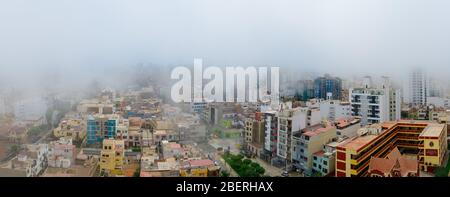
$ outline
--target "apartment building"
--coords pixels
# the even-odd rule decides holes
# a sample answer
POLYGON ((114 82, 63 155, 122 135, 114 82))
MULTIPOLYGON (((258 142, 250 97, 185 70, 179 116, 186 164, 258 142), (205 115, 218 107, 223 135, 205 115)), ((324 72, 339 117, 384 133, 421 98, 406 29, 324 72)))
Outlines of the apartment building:
POLYGON ((265 125, 263 117, 263 114, 259 112, 256 112, 254 118, 247 118, 245 122, 245 136, 246 148, 248 152, 252 155, 259 157, 260 157, 262 150, 263 152, 263 147, 265 139, 265 125))
POLYGON ((306 112, 301 111, 299 107, 294 109, 288 109, 280 112, 278 117, 277 150, 277 156, 281 158, 287 162, 291 162, 291 147, 292 135, 295 131, 299 131, 302 127, 306 127, 306 112), (303 125, 301 124, 302 115, 304 120, 303 125))
POLYGON ((352 115, 350 102, 344 102, 337 100, 323 100, 325 101, 320 101, 319 106, 321 117, 323 119, 329 120, 330 121, 334 121, 338 119, 346 118, 350 118, 352 115))
POLYGON ((415 69, 411 71, 409 78, 409 99, 410 103, 417 105, 427 105, 427 96, 428 92, 427 87, 428 89, 427 76, 424 70, 419 69, 415 69))
POLYGON ((388 82, 383 84, 381 88, 372 87, 369 83, 363 86, 365 87, 351 89, 349 90, 351 101, 352 116, 354 116, 361 119, 361 125, 366 125, 388 121, 393 121, 401 119, 401 96, 400 90, 396 90, 391 87, 388 82))
POLYGON ((324 123, 313 125, 294 133, 293 138, 293 154, 292 162, 294 167, 303 171, 306 176, 310 176, 316 171, 313 171, 313 154, 317 153, 323 150, 324 145, 331 142, 336 138, 336 127, 330 123, 324 122, 324 123))
POLYGON ((323 146, 323 150, 321 150, 313 154, 312 163, 312 171, 313 175, 324 176, 329 176, 332 174, 334 177, 335 166, 336 148, 339 143, 337 142, 331 142, 323 146))
POLYGON ((106 139, 104 139, 103 142, 102 149, 100 155, 100 163, 99 161, 100 168, 100 172, 103 173, 110 175, 120 174, 123 166, 124 164, 124 152, 125 154, 124 140, 106 139))
POLYGON ((103 141, 103 139, 115 139, 117 131, 117 128, 119 120, 119 116, 117 115, 90 115, 87 120, 87 144, 94 144, 99 143, 103 141))
POLYGON ((314 81, 314 92, 315 98, 319 98, 327 100, 331 99, 336 100, 341 100, 342 81, 340 78, 329 76, 331 75, 324 75, 326 76, 316 78, 314 81))
POLYGON ((276 111, 267 111, 263 113, 263 115, 265 124, 264 127, 264 148, 260 157, 269 162, 277 155, 277 145, 278 137, 277 139, 278 131, 278 112, 276 111))

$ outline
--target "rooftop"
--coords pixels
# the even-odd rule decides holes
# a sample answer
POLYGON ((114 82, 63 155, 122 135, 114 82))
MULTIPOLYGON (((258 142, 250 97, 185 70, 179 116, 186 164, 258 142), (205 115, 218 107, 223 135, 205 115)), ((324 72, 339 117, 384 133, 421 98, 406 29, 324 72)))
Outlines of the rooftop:
POLYGON ((408 158, 407 156, 403 156, 398 149, 399 148, 394 148, 388 155, 386 158, 379 158, 373 157, 370 159, 369 168, 369 172, 373 171, 377 171, 381 172, 385 174, 392 173, 390 172, 394 169, 398 171, 399 171, 401 176, 404 177, 408 176, 409 173, 413 173, 417 172, 418 168, 418 161, 415 159, 408 158))
POLYGON ((419 136, 420 137, 439 137, 444 130, 445 128, 445 124, 429 124, 423 131, 419 136))
POLYGON ((334 122, 338 129, 339 128, 345 128, 349 126, 354 125, 360 122, 360 120, 358 119, 356 119, 352 117, 350 118, 341 118, 337 120, 334 122))
POLYGON ((331 126, 328 124, 324 125, 322 124, 318 124, 310 127, 308 127, 302 130, 303 135, 311 137, 327 132, 336 127, 331 126))
POLYGON ((196 160, 190 160, 188 161, 190 166, 193 167, 203 167, 210 166, 214 165, 214 162, 212 160, 208 159, 198 159, 196 160))
POLYGON ((367 136, 363 136, 349 139, 343 142, 342 147, 349 148, 347 149, 357 150, 361 148, 369 142, 373 140, 378 136, 376 135, 365 135, 367 136))
POLYGON ((325 152, 322 150, 320 151, 319 151, 313 154, 315 156, 323 156, 325 152))

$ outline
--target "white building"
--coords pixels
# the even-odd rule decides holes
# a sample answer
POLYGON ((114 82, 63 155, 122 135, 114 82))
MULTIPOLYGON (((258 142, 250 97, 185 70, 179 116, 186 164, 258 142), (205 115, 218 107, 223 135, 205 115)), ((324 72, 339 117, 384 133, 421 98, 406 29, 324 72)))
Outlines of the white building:
POLYGON ((427 97, 427 100, 428 104, 435 105, 433 106, 438 107, 449 108, 450 107, 449 102, 450 104, 450 98, 434 97, 427 97))
POLYGON ((50 142, 48 149, 48 166, 52 167, 63 168, 68 168, 74 163, 76 155, 75 145, 72 144, 72 139, 70 138, 61 138, 57 141, 54 141, 50 142))
POLYGON ((357 135, 357 131, 361 128, 360 121, 359 119, 351 118, 343 118, 336 120, 334 123, 337 129, 337 131, 336 133, 339 140, 340 141, 341 140, 350 138, 358 136, 357 135))
POLYGON ((286 109, 279 113, 278 120, 278 128, 277 151, 277 155, 283 159, 290 161, 291 159, 291 149, 292 135, 294 131, 300 131, 301 127, 305 127, 305 122, 301 123, 301 121, 306 119, 305 113, 300 110, 300 108, 296 108, 294 109, 286 109))
POLYGON ((344 102, 337 100, 326 100, 320 102, 320 110, 321 118, 324 119, 328 120, 333 121, 344 118, 349 118, 352 116, 351 111, 351 106, 349 102, 344 102))
POLYGON ((318 124, 322 121, 321 116, 319 108, 315 107, 299 107, 295 108, 291 108, 285 109, 278 113, 278 124, 277 155, 282 158, 288 161, 292 161, 292 144, 293 132, 299 131, 307 127, 318 124))
POLYGON ((265 129, 265 136, 264 149, 271 154, 271 155, 275 153, 276 154, 277 145, 277 141, 278 121, 278 112, 276 111, 266 111, 264 114, 265 126, 264 131, 265 129))
POLYGON ((349 90, 352 112, 352 116, 356 117, 361 119, 361 124, 365 125, 389 121, 399 120, 401 117, 401 95, 400 90, 394 90, 389 84, 389 82, 386 77, 381 88, 374 88, 370 83, 366 82, 362 88, 355 88, 349 90))
POLYGON ((427 78, 426 74, 423 70, 419 69, 415 69, 410 73, 409 82, 409 102, 416 105, 426 105, 427 103, 427 78))

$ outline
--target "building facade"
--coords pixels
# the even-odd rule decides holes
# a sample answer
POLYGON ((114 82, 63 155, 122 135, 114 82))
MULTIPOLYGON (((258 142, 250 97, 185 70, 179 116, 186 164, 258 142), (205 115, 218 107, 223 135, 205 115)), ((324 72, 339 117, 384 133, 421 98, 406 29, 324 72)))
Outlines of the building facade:
MULTIPOLYGON (((332 142, 332 140, 336 138, 336 127, 328 123, 323 123, 308 127, 294 134, 293 143, 293 151, 294 155, 292 161, 293 159, 293 165, 296 169, 300 169, 304 172, 305 176, 310 176, 316 172, 313 168, 313 155, 323 150, 325 144, 332 142)), ((320 173, 323 171, 319 171, 320 173)))
POLYGON ((423 70, 419 69, 415 69, 410 73, 409 84, 410 97, 409 98, 411 103, 417 105, 427 105, 427 92, 428 94, 427 87, 427 76, 425 72, 423 70))
POLYGON ((420 171, 431 171, 435 168, 443 165, 444 157, 447 150, 447 125, 421 121, 414 122, 410 121, 395 121, 372 126, 371 129, 361 130, 360 136, 345 141, 336 148, 336 177, 351 177, 368 176, 369 165, 371 157, 385 158, 394 148, 398 148, 403 153, 412 155, 417 158, 420 171))
POLYGON ((360 88, 350 89, 351 106, 352 110, 352 116, 356 117, 361 119, 361 125, 368 125, 381 122, 399 120, 401 117, 401 96, 400 90, 395 90, 390 87, 386 86, 382 88, 372 88, 368 87, 360 88))
POLYGON ((115 139, 117 130, 118 122, 118 117, 113 116, 97 115, 95 116, 89 116, 88 120, 87 121, 87 144, 93 144, 98 143, 103 141, 103 139, 115 139))
POLYGON ((342 85, 342 81, 341 79, 336 77, 332 77, 329 75, 325 75, 325 76, 317 78, 314 81, 314 92, 315 98, 319 98, 327 100, 333 99, 331 100, 340 100, 341 98, 342 85))

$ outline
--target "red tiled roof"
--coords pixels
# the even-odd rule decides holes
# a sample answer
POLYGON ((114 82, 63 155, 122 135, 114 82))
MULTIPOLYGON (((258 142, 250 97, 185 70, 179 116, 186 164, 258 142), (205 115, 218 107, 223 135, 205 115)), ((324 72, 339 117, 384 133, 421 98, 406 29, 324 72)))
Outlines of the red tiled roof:
POLYGON ((387 156, 387 159, 393 160, 397 160, 398 159, 402 156, 400 152, 396 146, 387 156))
POLYGON ((400 165, 400 171, 402 175, 402 176, 406 176, 410 173, 416 173, 418 169, 418 164, 417 160, 413 159, 411 159, 404 157, 400 157, 398 160, 398 161, 400 165))
POLYGON ((391 172, 391 171, 394 167, 396 163, 396 161, 382 158, 376 158, 374 157, 370 159, 369 168, 369 172, 370 172, 375 170, 384 173, 382 174, 387 174, 391 172))
POLYGON ((384 174, 389 174, 393 171, 391 170, 396 170, 400 171, 400 175, 403 177, 407 177, 409 173, 417 173, 418 167, 418 161, 415 159, 411 159, 401 155, 400 151, 396 148, 394 148, 388 155, 386 158, 377 158, 373 157, 370 159, 369 168, 369 173, 376 170, 377 171, 381 172, 384 174))
POLYGON ((304 132, 303 134, 310 137, 315 136, 328 131, 333 127, 329 125, 326 125, 325 127, 321 124, 319 124, 303 129, 302 132, 304 132))

